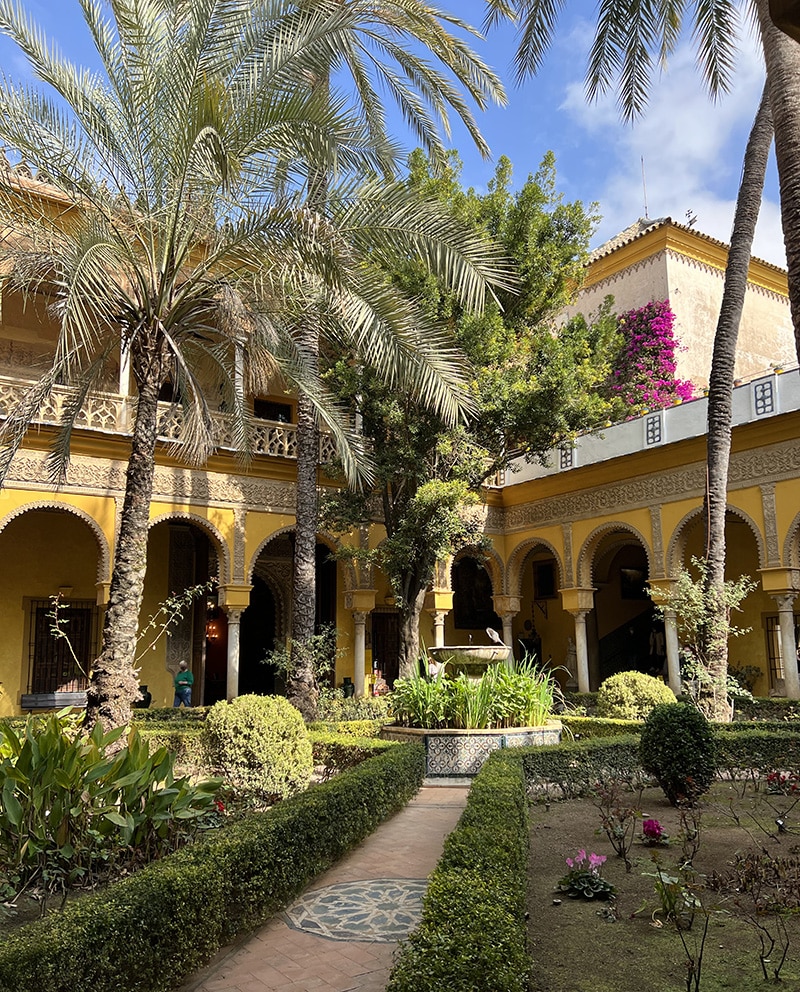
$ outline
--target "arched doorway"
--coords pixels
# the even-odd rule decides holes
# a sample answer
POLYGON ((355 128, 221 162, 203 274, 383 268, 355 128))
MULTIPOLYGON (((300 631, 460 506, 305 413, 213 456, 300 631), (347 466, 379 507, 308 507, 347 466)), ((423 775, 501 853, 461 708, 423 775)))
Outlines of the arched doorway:
POLYGON ((148 563, 140 621, 140 629, 146 625, 150 617, 156 616, 169 597, 203 586, 170 622, 168 636, 158 640, 143 662, 141 677, 152 693, 154 705, 171 705, 171 683, 181 661, 186 660, 194 676, 192 705, 209 705, 225 697, 225 671, 227 644, 227 626, 224 615, 217 605, 216 580, 219 568, 218 550, 214 541, 201 526, 185 518, 176 517, 158 520, 151 527, 148 537, 148 563))
POLYGON ((97 605, 97 580, 105 574, 105 565, 99 574, 100 537, 97 525, 83 514, 54 506, 26 508, 9 521, 0 533, 0 557, 7 566, 0 571, 0 620, 4 634, 0 644, 0 682, 13 705, 28 709, 81 704, 90 666, 99 649, 101 610, 97 605))
POLYGON ((611 675, 623 671, 638 671, 662 676, 666 662, 666 650, 663 623, 656 615, 655 607, 648 593, 649 566, 646 550, 635 534, 620 527, 601 536, 594 549, 591 584, 595 588, 594 609, 587 619, 587 644, 591 685, 595 688, 611 675))
MULTIPOLYGON (((283 532, 266 543, 257 556, 252 570, 250 604, 241 616, 239 666, 239 694, 253 693, 262 694, 282 693, 286 688, 281 674, 273 667, 263 662, 267 653, 288 640, 290 635, 294 548, 294 532, 283 532)), ((323 625, 335 624, 337 601, 337 563, 328 546, 319 541, 316 546, 316 626, 318 631, 323 625)))
POLYGON ((502 637, 503 630, 502 621, 494 609, 493 596, 495 592, 491 574, 485 563, 473 555, 465 553, 458 556, 453 563, 451 574, 453 597, 452 623, 453 631, 451 641, 446 637, 446 643, 457 644, 474 643, 478 644, 489 643, 486 630, 491 627, 502 637))

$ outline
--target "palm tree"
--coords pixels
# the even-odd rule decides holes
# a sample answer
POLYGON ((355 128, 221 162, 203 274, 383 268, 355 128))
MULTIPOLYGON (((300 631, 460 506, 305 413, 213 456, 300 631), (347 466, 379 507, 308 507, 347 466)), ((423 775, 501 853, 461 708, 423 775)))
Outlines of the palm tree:
MULTIPOLYGON (((48 291, 61 322, 53 365, 2 430, 4 472, 44 397, 58 380, 73 391, 52 467, 56 476, 64 469, 74 417, 114 349, 125 350, 137 391, 129 460, 101 651, 90 675, 88 717, 108 728, 126 723, 139 686, 133 660, 146 562, 147 524, 158 430, 158 394, 170 380, 184 421, 175 452, 191 462, 202 462, 214 446, 207 385, 221 386, 237 440, 246 447, 245 389, 259 390, 277 370, 313 401, 336 440, 349 477, 357 478, 361 459, 357 442, 329 404, 293 330, 312 290, 322 283, 335 289, 336 321, 356 342, 383 326, 385 304, 377 294, 371 304, 354 297, 359 287, 370 289, 370 275, 359 272, 350 254, 364 232, 354 220, 337 232, 302 204, 307 162, 337 161, 345 169, 362 171, 378 160, 357 120, 313 96, 304 81, 320 69, 316 52, 325 39, 335 48, 337 24, 288 3, 204 0, 178 5, 158 0, 111 0, 108 19, 99 5, 84 3, 84 15, 102 62, 104 77, 81 70, 56 55, 20 6, 1 0, 0 28, 14 39, 53 96, 5 81, 0 86, 0 139, 24 158, 38 176, 35 182, 0 169, 0 200, 9 227, 1 248, 10 278, 25 291, 36 285, 48 291)), ((447 410, 458 403, 458 366, 447 352, 429 371, 427 382, 447 410)), ((466 296, 480 297, 484 269, 441 243, 445 266, 462 278, 466 296)), ((394 351, 396 363, 413 344, 406 337, 394 351)))
MULTIPOLYGON (((597 25, 586 74, 586 89, 591 99, 607 91, 616 80, 619 105, 624 118, 631 121, 645 109, 654 64, 662 63, 675 49, 683 24, 690 23, 700 69, 711 96, 718 96, 728 88, 735 62, 738 10, 735 0, 695 0, 687 9, 664 0, 654 5, 643 5, 621 0, 611 0, 600 5, 597 25)), ((795 333, 797 355, 800 362, 800 45, 777 28, 770 17, 769 0, 751 0, 751 11, 758 27, 766 65, 779 178, 782 224, 787 257, 790 305, 795 333)), ((514 62, 518 82, 537 72, 549 47, 562 3, 551 0, 486 0, 486 27, 508 17, 519 24, 519 43, 514 62)))
MULTIPOLYGON (((456 113, 483 154, 488 156, 488 147, 482 137, 460 87, 483 109, 490 100, 505 101, 501 81, 451 28, 476 33, 468 24, 422 0, 333 0, 305 0, 305 9, 334 10, 346 24, 323 72, 312 79, 311 86, 318 97, 331 99, 331 79, 346 75, 352 84, 356 111, 362 117, 385 170, 392 173, 398 166, 397 150, 387 135, 381 89, 388 93, 399 106, 412 133, 434 160, 444 161, 445 151, 441 134, 450 135, 448 107, 456 113), (421 50, 435 58, 435 63, 417 53, 421 50)), ((303 712, 312 713, 315 688, 310 657, 304 647, 314 635, 316 590, 315 549, 318 524, 317 490, 318 444, 317 414, 309 397, 301 392, 298 397, 297 424, 297 488, 292 625, 293 666, 287 689, 289 696, 303 712)), ((309 187, 310 205, 325 214, 331 176, 326 165, 319 162, 309 187)), ((326 342, 320 332, 319 312, 326 308, 322 299, 303 327, 303 344, 307 355, 318 355, 326 342)), ((415 224, 417 237, 423 234, 422 217, 408 216, 415 224)), ((439 270, 436 253, 429 258, 439 270)))
POLYGON ((738 333, 747 285, 752 245, 761 202, 773 129, 768 90, 765 86, 747 144, 726 268, 722 302, 715 336, 709 385, 707 445, 707 483, 706 506, 707 548, 706 590, 709 619, 706 654, 711 681, 700 688, 710 690, 702 702, 711 719, 724 720, 729 718, 727 693, 728 649, 728 611, 724 593, 726 550, 727 483, 732 433, 732 395, 738 333))
MULTIPOLYGON (((761 200, 769 148, 774 130, 779 166, 783 226, 789 265, 789 289, 798 353, 800 357, 800 142, 800 47, 771 24, 767 0, 753 0, 767 64, 767 82, 747 146, 737 204, 720 313, 716 331, 709 390, 706 518, 708 567, 706 577, 711 694, 704 707, 717 719, 729 719, 727 701, 728 619, 723 597, 728 466, 730 453, 733 372, 740 319, 744 303, 752 243, 761 200)), ((666 3, 647 9, 618 1, 602 5, 587 70, 587 90, 590 98, 605 92, 616 78, 622 116, 631 121, 645 109, 655 49, 661 62, 673 51, 682 25, 682 12, 666 3)), ((727 89, 734 60, 736 8, 729 0, 700 0, 690 8, 699 65, 712 96, 727 89)), ((504 16, 520 20, 520 41, 515 60, 518 81, 537 71, 552 36, 558 10, 549 0, 487 0, 487 25, 504 16)))

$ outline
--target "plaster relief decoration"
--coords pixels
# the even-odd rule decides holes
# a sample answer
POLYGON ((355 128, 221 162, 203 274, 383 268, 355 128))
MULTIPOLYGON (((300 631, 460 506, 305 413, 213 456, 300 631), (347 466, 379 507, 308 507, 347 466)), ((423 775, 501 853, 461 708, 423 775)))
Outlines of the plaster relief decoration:
POLYGON ((764 519, 767 560, 770 566, 776 566, 780 564, 780 552, 777 525, 777 512, 775 494, 775 483, 766 483, 761 486, 762 508, 764 519))
MULTIPOLYGON (((267 512, 293 512, 295 504, 295 485, 242 476, 174 468, 160 467, 155 470, 153 499, 173 499, 198 503, 214 503, 248 505, 267 512)), ((120 494, 124 491, 126 466, 125 462, 74 456, 67 468, 67 478, 62 490, 105 495, 120 494)), ((47 466, 48 453, 26 451, 16 454, 10 468, 6 484, 15 488, 28 487, 50 491, 52 487, 47 466)))

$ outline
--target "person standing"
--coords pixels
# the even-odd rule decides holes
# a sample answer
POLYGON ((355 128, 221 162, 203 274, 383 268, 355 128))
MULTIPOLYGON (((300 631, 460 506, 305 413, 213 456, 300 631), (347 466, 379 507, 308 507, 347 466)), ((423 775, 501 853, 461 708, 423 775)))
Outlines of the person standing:
POLYGON ((173 707, 178 709, 182 702, 185 707, 191 707, 191 698, 194 679, 192 672, 188 670, 188 663, 184 660, 180 662, 179 670, 174 679, 174 685, 175 693, 173 707))

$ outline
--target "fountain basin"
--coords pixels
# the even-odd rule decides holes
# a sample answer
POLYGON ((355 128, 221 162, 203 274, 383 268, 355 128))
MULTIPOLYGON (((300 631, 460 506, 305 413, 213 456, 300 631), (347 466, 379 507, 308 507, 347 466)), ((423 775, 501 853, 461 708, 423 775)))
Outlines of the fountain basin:
POLYGON ((474 777, 491 753, 502 748, 557 744, 560 742, 562 726, 558 719, 547 720, 546 726, 514 728, 470 730, 446 729, 422 729, 388 725, 381 728, 380 738, 402 742, 418 741, 424 743, 426 755, 426 778, 474 777))
POLYGON ((479 678, 491 666, 508 660, 511 654, 511 648, 504 645, 462 645, 458 646, 440 646, 428 648, 428 654, 438 662, 448 664, 448 673, 456 675, 462 673, 474 678, 479 678))

